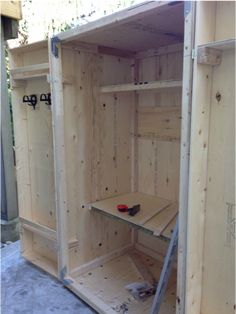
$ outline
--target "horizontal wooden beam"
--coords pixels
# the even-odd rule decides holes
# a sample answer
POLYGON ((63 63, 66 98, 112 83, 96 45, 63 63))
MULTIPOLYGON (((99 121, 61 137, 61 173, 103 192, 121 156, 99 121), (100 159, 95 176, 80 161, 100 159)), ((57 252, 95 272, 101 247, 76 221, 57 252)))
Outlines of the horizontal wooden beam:
POLYGON ((210 42, 208 43, 203 45, 199 45, 198 48, 206 47, 207 48, 212 48, 222 50, 235 49, 236 41, 236 39, 235 38, 231 39, 233 38, 225 40, 210 42))
POLYGON ((47 76, 49 72, 49 63, 44 63, 40 64, 37 64, 21 67, 13 69, 10 72, 13 80, 25 80, 27 79, 40 77, 47 76))
POLYGON ((22 46, 15 47, 15 42, 10 42, 12 41, 7 42, 8 48, 9 49, 11 54, 17 54, 26 53, 39 50, 40 49, 47 48, 48 46, 48 41, 46 40, 41 40, 43 41, 38 41, 33 43, 21 45, 22 46))
POLYGON ((182 87, 182 81, 170 80, 172 81, 156 81, 140 83, 132 83, 116 85, 104 86, 101 87, 100 90, 101 93, 113 93, 120 92, 139 91, 151 90, 160 89, 177 88, 182 87))
POLYGON ((101 45, 97 45, 92 43, 88 43, 80 41, 74 41, 72 42, 63 44, 62 47, 64 49, 69 49, 77 51, 83 51, 98 54, 110 55, 119 57, 128 58, 133 58, 135 57, 135 53, 131 51, 123 49, 119 49, 105 46, 101 45))
POLYGON ((102 46, 98 46, 98 52, 102 54, 109 55, 111 55, 126 58, 133 58, 135 57, 135 53, 131 51, 127 50, 114 48, 110 47, 102 46))
POLYGON ((174 53, 178 52, 182 52, 183 50, 183 43, 177 43, 179 44, 175 44, 158 48, 159 49, 151 49, 143 51, 138 52, 135 54, 135 58, 138 59, 148 58, 156 56, 158 56, 166 54, 174 53))
POLYGON ((43 237, 55 242, 57 241, 57 238, 56 231, 52 229, 37 223, 31 221, 27 219, 20 217, 20 223, 23 228, 28 230, 34 233, 36 233, 42 236, 43 237))

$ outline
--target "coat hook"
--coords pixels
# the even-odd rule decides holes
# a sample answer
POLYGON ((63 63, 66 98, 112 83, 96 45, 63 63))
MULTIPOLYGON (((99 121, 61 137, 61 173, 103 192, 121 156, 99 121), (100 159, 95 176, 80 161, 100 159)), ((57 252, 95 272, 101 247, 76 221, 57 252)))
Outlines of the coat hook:
POLYGON ((51 103, 51 93, 46 93, 48 94, 41 94, 40 97, 40 101, 44 101, 46 105, 49 105, 50 107, 51 103))
POLYGON ((31 95, 24 95, 23 98, 23 103, 27 103, 28 106, 32 106, 35 111, 35 107, 37 103, 37 95, 33 94, 31 95))

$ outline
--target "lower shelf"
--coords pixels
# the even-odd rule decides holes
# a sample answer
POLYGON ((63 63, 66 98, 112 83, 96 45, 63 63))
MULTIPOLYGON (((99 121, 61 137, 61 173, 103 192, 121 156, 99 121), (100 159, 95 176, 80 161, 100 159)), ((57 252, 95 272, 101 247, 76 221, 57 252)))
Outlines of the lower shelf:
MULTIPOLYGON (((158 282, 163 264, 149 256, 136 250, 131 249, 129 252, 98 265, 97 263, 83 274, 73 277, 77 288, 73 287, 71 289, 93 307, 100 313, 118 313, 141 314, 150 313, 150 311, 154 296, 149 297, 147 300, 143 301, 136 300, 125 288, 126 285, 135 282, 142 282, 146 279, 144 275, 145 272, 152 276, 158 282), (145 269, 143 272, 137 264, 137 258, 139 263, 145 269)), ((171 314, 175 313, 176 292, 176 271, 173 270, 162 306, 159 314, 171 314)))
POLYGON ((22 256, 35 265, 41 268, 45 271, 58 278, 57 248, 57 245, 55 241, 51 239, 45 237, 38 233, 33 230, 28 230, 28 224, 26 229, 22 225, 21 232, 21 252, 22 256))

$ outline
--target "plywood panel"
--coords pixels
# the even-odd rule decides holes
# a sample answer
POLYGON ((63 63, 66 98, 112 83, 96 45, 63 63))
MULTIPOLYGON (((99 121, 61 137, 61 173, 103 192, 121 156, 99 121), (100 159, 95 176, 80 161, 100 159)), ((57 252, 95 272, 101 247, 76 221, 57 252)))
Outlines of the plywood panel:
POLYGON ((35 110, 25 104, 24 105, 27 109, 28 132, 29 152, 29 161, 31 188, 31 193, 33 217, 34 221, 51 228, 56 229, 56 223, 55 200, 54 175, 53 154, 52 129, 51 107, 42 102, 39 101, 41 93, 50 93, 50 88, 45 79, 36 79, 38 80, 29 81, 25 90, 26 95, 36 94, 38 98, 38 103, 35 110))
MULTIPOLYGON (((234 149, 235 139, 234 121, 235 117, 235 97, 234 93, 235 77, 234 69, 235 64, 233 51, 223 51, 222 65, 213 67, 205 65, 197 65, 195 59, 193 82, 191 148, 190 157, 189 203, 188 212, 188 232, 187 236, 188 244, 187 252, 186 301, 186 311, 193 313, 233 313, 235 309, 235 272, 234 268, 235 260, 234 244, 230 249, 226 243, 232 239, 229 230, 230 222, 234 217, 233 209, 228 209, 227 203, 235 204, 235 188, 234 184, 235 176, 235 153, 234 149)), ((206 44, 217 40, 230 39, 236 35, 231 33, 234 29, 235 21, 233 3, 223 2, 197 2, 195 45, 206 44)))
POLYGON ((184 24, 183 11, 183 2, 177 2, 173 5, 167 2, 154 2, 149 1, 116 13, 94 22, 89 25, 85 25, 79 28, 75 28, 65 33, 60 34, 59 38, 75 44, 77 40, 82 40, 91 43, 114 48, 136 51, 145 50, 151 48, 157 48, 182 42, 183 38, 183 28, 184 24))
POLYGON ((129 194, 124 194, 111 198, 99 201, 91 204, 92 209, 100 210, 103 213, 105 213, 111 216, 119 218, 138 226, 145 226, 146 222, 150 221, 154 217, 165 209, 170 205, 170 201, 160 198, 141 193, 127 193, 129 194), (131 216, 127 213, 117 211, 117 205, 124 204, 130 208, 136 205, 140 204, 140 210, 135 216, 131 216))
POLYGON ((42 77, 32 79, 32 73, 25 75, 24 70, 32 70, 40 68, 46 68, 45 62, 48 68, 48 51, 44 41, 36 44, 36 49, 31 50, 31 45, 28 52, 27 47, 9 50, 11 73, 20 74, 19 80, 14 80, 14 75, 11 75, 11 79, 13 88, 12 93, 12 103, 13 111, 16 165, 18 193, 19 213, 21 223, 21 240, 23 251, 23 256, 36 265, 42 268, 57 277, 56 222, 56 215, 54 177, 54 161, 52 131, 52 122, 51 107, 40 101, 40 94, 50 92, 50 86, 46 79, 46 74, 42 77), (36 95, 38 101, 35 108, 23 102, 23 95, 36 95), (20 80, 22 78, 21 74, 23 74, 24 81, 20 80))
POLYGON ((132 114, 132 96, 124 96, 118 97, 111 95, 101 98, 98 92, 100 84, 110 79, 115 83, 121 80, 129 81, 130 61, 113 57, 105 57, 95 54, 63 49, 62 61, 63 67, 64 85, 63 92, 64 98, 65 122, 66 128, 65 141, 67 172, 68 213, 68 235, 70 240, 77 239, 79 246, 70 250, 70 267, 78 266, 130 242, 131 238, 130 227, 126 226, 95 213, 91 213, 88 208, 91 202, 114 195, 118 193, 130 192, 131 188, 131 135, 129 122, 132 114), (88 230, 94 231, 88 236, 88 230), (117 76, 113 75, 116 68, 117 76))
MULTIPOLYGON (((180 146, 179 142, 180 136, 179 130, 181 121, 180 117, 181 95, 181 88, 174 90, 166 90, 156 93, 151 92, 139 94, 138 125, 138 130, 141 136, 138 140, 138 144, 139 158, 138 162, 139 170, 139 179, 138 184, 140 192, 156 195, 174 201, 178 201, 179 193, 179 180, 180 146)), ((182 66, 183 52, 169 49, 170 53, 165 53, 152 57, 147 57, 139 60, 140 64, 139 72, 141 81, 150 80, 169 80, 173 79, 182 80, 182 66)), ((162 243, 157 239, 152 239, 139 231, 138 238, 138 242, 143 246, 156 252, 161 256, 165 255, 167 243, 162 243)))
POLYGON ((138 118, 139 118, 138 123, 139 126, 138 131, 139 131, 138 136, 143 137, 148 137, 155 138, 159 140, 176 141, 180 141, 180 134, 181 118, 180 107, 174 106, 176 107, 146 107, 144 110, 140 108, 138 118))
POLYGON ((131 185, 131 126, 130 122, 132 118, 133 112, 134 95, 130 94, 125 95, 121 95, 101 96, 100 114, 101 120, 100 119, 101 131, 99 144, 100 148, 100 185, 101 193, 100 198, 106 198, 115 194, 130 191, 131 185), (110 172, 106 170, 110 168, 110 172))
POLYGON ((202 313, 222 313, 229 314, 234 312, 235 302, 235 74, 234 70, 235 66, 235 57, 234 50, 229 51, 225 51, 222 56, 222 62, 220 66, 214 68, 213 77, 213 83, 211 99, 211 106, 208 163, 207 190, 206 210, 203 273, 202 313), (221 100, 217 102, 216 95, 218 91, 222 95, 221 100))
MULTIPOLYGON (((13 101, 14 123, 16 151, 17 169, 18 197, 19 201, 19 215, 33 221, 54 229, 56 228, 55 198, 54 179, 53 151, 52 134, 52 125, 51 108, 39 100, 42 93, 50 93, 50 87, 45 78, 30 80, 30 78, 26 79, 24 83, 12 80, 13 90, 13 101), (35 110, 23 102, 23 96, 36 94, 38 101, 35 110)), ((48 52, 44 42, 43 45, 39 45, 38 51, 29 51, 25 50, 18 53, 18 50, 11 50, 10 57, 11 69, 16 72, 20 67, 30 65, 34 66, 35 64, 48 62, 48 52)))
MULTIPOLYGON (((172 200, 178 200, 179 162, 179 145, 178 141, 180 137, 180 127, 181 119, 180 114, 181 94, 181 90, 174 90, 162 91, 158 93, 147 93, 139 94, 139 116, 138 131, 141 137, 138 142, 139 150, 139 186, 141 192, 148 193, 153 193, 159 196, 172 200), (176 143, 171 143, 172 140, 177 141, 176 143)), ((172 52, 166 53, 153 57, 145 58, 140 60, 140 80, 159 80, 182 79, 182 51, 172 52)))
MULTIPOLYGON (((123 309, 127 307, 128 313, 139 314, 149 313, 153 299, 153 295, 143 302, 135 299, 125 288, 126 285, 135 282, 143 282, 143 275, 134 262, 134 258, 150 273, 154 280, 158 281, 162 267, 162 263, 147 255, 137 251, 131 251, 130 253, 124 254, 108 261, 93 268, 76 278, 76 282, 78 283, 78 288, 88 289, 92 293, 89 304, 93 303, 94 298, 98 298, 98 300, 102 300, 107 306, 106 313, 114 313, 119 312, 124 313, 123 309)), ((160 310, 160 314, 175 314, 175 295, 176 281, 175 274, 173 271, 173 276, 171 276, 161 309, 160 310)))
POLYGON ((29 166, 28 129, 27 110, 26 106, 22 106, 22 99, 25 93, 25 87, 21 87, 19 88, 15 88, 12 93, 13 114, 14 124, 15 152, 16 160, 17 189, 19 215, 28 218, 32 218, 32 209, 31 190, 29 166))
POLYGON ((227 1, 227 4, 223 1, 218 1, 216 7, 216 24, 215 37, 215 41, 223 40, 228 39, 235 38, 235 2, 233 1, 227 1))

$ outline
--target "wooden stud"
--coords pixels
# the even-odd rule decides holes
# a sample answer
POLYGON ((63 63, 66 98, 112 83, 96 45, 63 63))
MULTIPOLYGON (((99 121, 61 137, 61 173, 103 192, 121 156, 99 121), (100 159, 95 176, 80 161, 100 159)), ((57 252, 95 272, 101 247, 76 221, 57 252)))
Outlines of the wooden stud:
POLYGON ((163 81, 145 82, 135 83, 125 84, 106 86, 102 86, 101 89, 101 93, 110 93, 123 92, 136 91, 155 90, 161 89, 178 88, 182 86, 182 82, 180 81, 176 81, 172 80, 174 81, 163 81))
MULTIPOLYGON (((201 312, 202 282, 203 260, 204 231, 205 221, 205 210, 207 175, 208 145, 210 108, 210 101, 212 85, 212 77, 213 67, 199 64, 195 58, 193 73, 192 109, 191 120, 191 139, 189 168, 188 205, 187 230, 185 237, 187 237, 187 247, 183 247, 185 255, 187 251, 186 262, 186 287, 185 312, 196 314, 201 312)), ((196 23, 195 46, 214 41, 215 29, 216 2, 198 2, 196 5, 196 23)))
MULTIPOLYGON (((195 6, 194 2, 187 2, 185 8, 186 12, 185 21, 184 55, 183 74, 182 104, 181 137, 180 167, 179 208, 179 224, 178 247, 178 265, 176 309, 176 314, 182 314, 187 313, 185 309, 186 283, 186 263, 187 241, 187 231, 188 203, 189 171, 190 134, 191 132, 191 118, 192 96, 192 69, 193 71, 192 51, 194 43, 195 23, 195 6)), ((169 235, 174 226, 173 222, 166 231, 169 235)))
MULTIPOLYGON (((59 278, 66 276, 69 267, 68 246, 68 236, 67 225, 68 221, 67 200, 66 175, 65 149, 64 124, 63 117, 64 119, 63 96, 62 71, 61 56, 61 48, 58 44, 59 57, 57 58, 49 52, 49 60, 51 72, 51 80, 52 102, 53 133, 54 156, 55 174, 56 205, 57 213, 57 226, 58 240, 60 244, 58 255, 58 264, 59 278)), ((49 45, 50 47, 50 40, 49 45)))

